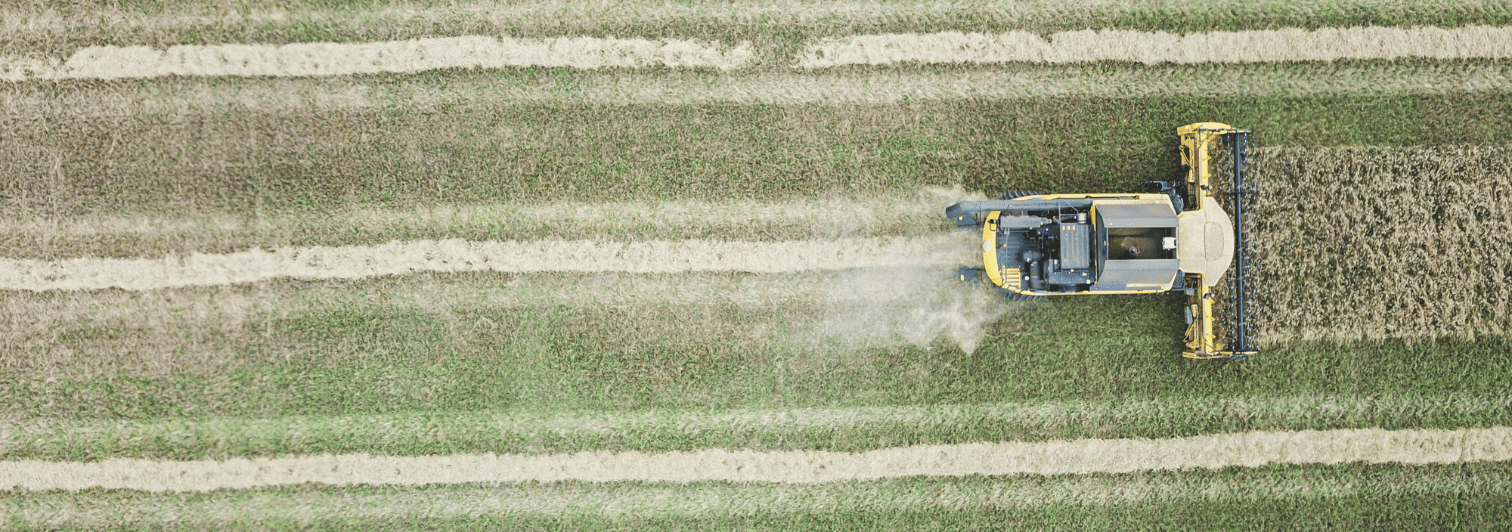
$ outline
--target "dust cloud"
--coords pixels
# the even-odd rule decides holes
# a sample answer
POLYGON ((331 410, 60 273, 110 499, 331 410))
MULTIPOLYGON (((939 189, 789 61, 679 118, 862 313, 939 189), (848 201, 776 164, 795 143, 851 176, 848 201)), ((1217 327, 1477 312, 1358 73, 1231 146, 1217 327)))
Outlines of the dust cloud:
POLYGON ((973 353, 990 325, 1012 311, 1021 310, 1026 303, 1004 301, 992 287, 974 288, 959 280, 955 267, 929 267, 925 268, 866 268, 833 273, 822 288, 823 317, 798 339, 815 346, 828 342, 838 342, 854 347, 905 345, 927 347, 941 337, 968 353, 973 353))
MULTIPOLYGON (((955 231, 939 238, 937 248, 947 264, 911 267, 861 268, 832 273, 823 284, 820 295, 824 318, 816 322, 799 338, 799 342, 815 345, 838 341, 851 347, 911 345, 926 347, 942 337, 968 354, 974 352, 990 325, 1009 313, 1022 310, 1025 303, 1005 301, 992 286, 972 286, 958 279, 958 266, 981 266, 980 233, 973 231, 955 231)), ((957 186, 953 188, 925 188, 920 194, 934 197, 939 204, 988 199, 979 192, 967 192, 957 186)))

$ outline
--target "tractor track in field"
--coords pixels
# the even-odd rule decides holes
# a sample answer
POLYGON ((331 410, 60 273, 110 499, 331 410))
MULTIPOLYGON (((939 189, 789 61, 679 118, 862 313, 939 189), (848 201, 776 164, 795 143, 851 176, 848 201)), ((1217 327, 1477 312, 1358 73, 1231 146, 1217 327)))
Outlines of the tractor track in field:
POLYGON ((96 488, 154 491, 206 491, 313 483, 333 485, 385 484, 418 485, 481 482, 627 481, 683 483, 713 481, 811 484, 919 476, 1050 475, 1254 467, 1271 464, 1322 464, 1367 463, 1435 464, 1512 461, 1512 427, 1440 430, 1346 430, 1232 433, 1168 439, 1081 440, 1026 443, 1018 442, 918 446, 852 453, 800 451, 767 452, 712 450, 655 454, 594 452, 565 455, 474 455, 390 457, 361 454, 180 462, 113 458, 95 463, 0 461, 0 489, 73 490, 96 488))
POLYGON ((176 256, 154 259, 115 259, 77 258, 52 261, 0 259, 0 289, 41 291, 106 289, 149 290, 172 287, 246 283, 285 277, 312 279, 353 278, 406 274, 419 271, 578 272, 666 273, 708 271, 771 273, 868 268, 971 264, 978 247, 976 235, 960 232, 920 238, 869 238, 780 242, 682 241, 599 242, 593 241, 472 242, 459 240, 396 242, 375 246, 285 248, 272 251, 255 250, 227 254, 176 256))

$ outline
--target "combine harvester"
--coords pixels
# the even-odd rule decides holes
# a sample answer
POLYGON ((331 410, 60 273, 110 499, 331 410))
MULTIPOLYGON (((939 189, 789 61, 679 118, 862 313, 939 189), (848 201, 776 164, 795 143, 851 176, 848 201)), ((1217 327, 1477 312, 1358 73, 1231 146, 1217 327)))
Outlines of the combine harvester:
POLYGON ((1198 123, 1177 128, 1186 178, 1182 183, 1154 181, 1148 194, 1041 194, 1034 192, 1009 192, 996 201, 964 201, 951 206, 945 212, 962 230, 980 229, 983 239, 983 268, 961 267, 961 280, 976 283, 984 276, 1010 300, 1029 301, 1064 295, 1182 292, 1187 296, 1184 358, 1244 360, 1258 351, 1249 342, 1247 285, 1245 219, 1248 196, 1245 186, 1245 154, 1249 132, 1218 123, 1198 123), (1226 146, 1231 150, 1232 174, 1228 180, 1211 178, 1212 151, 1226 146), (1232 221, 1217 196, 1227 199, 1235 217, 1232 221))

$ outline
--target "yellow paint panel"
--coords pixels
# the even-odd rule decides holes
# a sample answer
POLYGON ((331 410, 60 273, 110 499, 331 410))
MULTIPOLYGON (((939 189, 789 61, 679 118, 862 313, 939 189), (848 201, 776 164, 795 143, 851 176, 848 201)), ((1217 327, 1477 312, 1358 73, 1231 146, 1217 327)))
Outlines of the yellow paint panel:
POLYGON ((1004 281, 1001 273, 998 268, 998 263, 996 251, 996 235, 1000 211, 993 211, 988 214, 983 225, 983 263, 986 274, 993 284, 1000 287, 1004 286, 1004 281))

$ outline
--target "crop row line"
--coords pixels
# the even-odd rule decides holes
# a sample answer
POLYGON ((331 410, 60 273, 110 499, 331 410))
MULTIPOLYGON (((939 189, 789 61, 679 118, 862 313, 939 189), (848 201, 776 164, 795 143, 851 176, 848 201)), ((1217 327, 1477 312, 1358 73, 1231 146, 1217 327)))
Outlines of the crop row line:
MULTIPOLYGON (((732 44, 716 41, 598 37, 520 38, 471 35, 360 43, 331 43, 176 45, 163 50, 145 46, 91 46, 76 51, 66 60, 16 57, 0 58, 0 78, 8 81, 143 78, 171 76, 329 76, 381 73, 407 73, 451 68, 562 67, 586 69, 642 67, 736 69, 751 65, 759 53, 748 40, 732 44)), ((1127 30, 1082 30, 1056 33, 1046 38, 1030 32, 981 33, 881 34, 826 38, 804 45, 789 66, 808 69, 848 65, 927 64, 1075 63, 1110 61, 1145 63, 1237 63, 1409 58, 1458 59, 1512 57, 1512 28, 1473 25, 1457 28, 1395 28, 1381 27, 1223 31, 1183 35, 1127 30)))
POLYGON ((1512 428, 1389 431, 1377 429, 1221 434, 1182 438, 983 443, 917 446, 850 453, 811 451, 770 452, 710 450, 654 454, 586 452, 564 455, 476 455, 385 457, 362 454, 179 462, 115 458, 95 463, 23 461, 0 462, 0 489, 132 489, 148 491, 204 491, 313 483, 336 485, 377 484, 418 485, 481 482, 626 481, 687 483, 713 481, 794 483, 803 484, 924 476, 1015 475, 1050 475, 1247 467, 1280 464, 1400 463, 1413 465, 1512 461, 1512 428))

